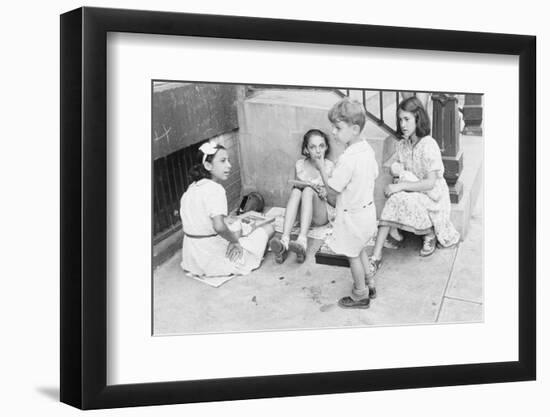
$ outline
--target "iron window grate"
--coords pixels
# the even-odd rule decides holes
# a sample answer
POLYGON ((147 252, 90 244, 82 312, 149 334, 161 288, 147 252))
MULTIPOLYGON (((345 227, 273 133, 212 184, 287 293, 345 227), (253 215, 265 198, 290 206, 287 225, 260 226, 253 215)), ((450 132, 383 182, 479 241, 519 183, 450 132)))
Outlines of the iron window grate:
POLYGON ((199 150, 200 142, 155 160, 153 168, 153 213, 154 222, 153 227, 154 241, 157 242, 175 230, 181 228, 181 222, 179 214, 180 199, 190 182, 188 175, 190 169, 193 165, 193 158, 199 150))

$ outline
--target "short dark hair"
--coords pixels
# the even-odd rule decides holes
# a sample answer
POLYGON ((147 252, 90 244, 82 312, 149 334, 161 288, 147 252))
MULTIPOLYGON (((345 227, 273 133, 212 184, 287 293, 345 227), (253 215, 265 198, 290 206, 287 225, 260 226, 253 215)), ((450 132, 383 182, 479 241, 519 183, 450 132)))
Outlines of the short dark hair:
POLYGON ((401 110, 409 112, 413 114, 415 118, 416 126, 415 132, 418 138, 421 138, 430 135, 431 132, 430 119, 426 110, 419 99, 415 95, 400 102, 396 111, 396 131, 399 137, 403 136, 399 121, 399 111, 401 110))
POLYGON ((325 142, 327 149, 325 155, 330 152, 330 146, 329 142, 328 135, 326 134, 322 131, 318 129, 310 129, 304 134, 303 139, 302 145, 301 154, 306 157, 309 157, 309 152, 307 151, 307 147, 309 143, 309 139, 313 136, 319 136, 323 138, 325 142))
POLYGON ((350 125, 358 125, 362 131, 366 123, 366 113, 363 105, 357 101, 344 98, 338 102, 329 110, 328 117, 331 123, 335 124, 340 121, 344 122, 350 125))
MULTIPOLYGON (((195 159, 195 163, 190 169, 188 175, 191 182, 195 182, 205 178, 211 179, 211 173, 204 167, 203 160, 204 153, 198 149, 195 159)), ((227 149, 223 146, 218 144, 216 147, 216 151, 214 154, 206 155, 205 162, 212 162, 215 156, 220 149, 227 149)))

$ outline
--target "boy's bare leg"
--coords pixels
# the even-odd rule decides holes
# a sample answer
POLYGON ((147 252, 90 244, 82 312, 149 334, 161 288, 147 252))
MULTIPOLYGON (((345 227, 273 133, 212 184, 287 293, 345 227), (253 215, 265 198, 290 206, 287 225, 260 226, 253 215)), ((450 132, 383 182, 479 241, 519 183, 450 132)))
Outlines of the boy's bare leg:
POLYGON ((350 265, 351 272, 354 284, 354 287, 352 293, 352 298, 357 300, 364 298, 368 298, 369 292, 365 282, 365 270, 361 261, 360 256, 352 258, 348 258, 350 265))

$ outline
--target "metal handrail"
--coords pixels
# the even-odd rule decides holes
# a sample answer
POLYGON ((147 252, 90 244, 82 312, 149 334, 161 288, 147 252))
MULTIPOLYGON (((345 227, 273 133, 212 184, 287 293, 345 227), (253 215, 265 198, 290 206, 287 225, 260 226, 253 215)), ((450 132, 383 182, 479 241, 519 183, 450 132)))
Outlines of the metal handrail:
MULTIPOLYGON (((393 91, 385 90, 355 89, 347 89, 343 90, 336 90, 339 92, 345 91, 344 95, 350 97, 352 91, 361 91, 361 100, 366 112, 368 118, 370 119, 389 134, 397 137, 397 126, 391 127, 387 121, 387 107, 394 102, 387 102, 384 98, 384 93, 390 93, 393 91), (377 94, 377 99, 371 102, 377 102, 378 106, 378 114, 374 114, 377 112, 373 109, 369 102, 372 98, 368 100, 367 96, 367 92, 373 92, 374 90, 377 94)), ((394 91, 395 95, 395 101, 394 101, 396 108, 400 101, 402 91, 394 91)), ((416 91, 412 93, 416 96, 416 91)))
MULTIPOLYGON (((393 103, 386 100, 385 101, 384 94, 389 92, 386 90, 379 90, 357 89, 355 91, 361 91, 361 100, 368 118, 389 134, 397 137, 396 127, 389 126, 386 107, 393 103), (376 96, 367 97, 367 92, 372 92, 376 91, 376 96), (372 108, 374 103, 378 104, 378 110, 372 108)), ((399 102, 400 91, 395 91, 395 103, 396 107, 399 102)), ((346 94, 349 98, 351 89, 347 89, 346 94)))

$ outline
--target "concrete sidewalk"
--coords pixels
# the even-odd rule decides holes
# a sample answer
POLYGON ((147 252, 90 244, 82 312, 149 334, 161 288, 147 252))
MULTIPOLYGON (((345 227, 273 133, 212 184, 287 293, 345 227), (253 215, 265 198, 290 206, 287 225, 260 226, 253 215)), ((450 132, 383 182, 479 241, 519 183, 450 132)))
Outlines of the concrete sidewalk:
POLYGON ((322 242, 310 239, 307 258, 305 264, 297 264, 292 253, 282 265, 275 264, 272 253, 267 254, 260 268, 249 275, 236 277, 217 289, 187 277, 179 267, 180 251, 154 271, 154 335, 201 333, 213 333, 292 329, 333 328, 350 326, 422 324, 458 322, 478 322, 483 320, 482 229, 483 196, 480 195, 471 216, 470 229, 465 239, 457 248, 439 249, 430 257, 422 258, 417 255, 422 243, 419 237, 408 235, 403 249, 395 250, 385 249, 384 262, 377 276, 378 296, 367 310, 351 310, 338 307, 337 299, 349 294, 352 284, 349 268, 316 264, 314 254, 322 242))

